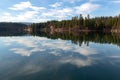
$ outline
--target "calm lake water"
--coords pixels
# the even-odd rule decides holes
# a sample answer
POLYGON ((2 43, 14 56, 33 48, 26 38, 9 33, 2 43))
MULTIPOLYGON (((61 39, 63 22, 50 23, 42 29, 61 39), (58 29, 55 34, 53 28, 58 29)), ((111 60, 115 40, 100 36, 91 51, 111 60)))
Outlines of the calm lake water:
POLYGON ((59 34, 60 35, 54 34, 48 35, 42 34, 42 36, 34 35, 12 36, 8 36, 4 35, 0 37, 0 80, 120 80, 120 37, 118 33, 117 35, 111 34, 104 34, 104 33, 101 35, 93 33, 89 34, 88 32, 88 34, 84 33, 86 34, 81 34, 77 35, 76 33, 73 37, 73 33, 66 36, 64 33, 63 35, 59 34))

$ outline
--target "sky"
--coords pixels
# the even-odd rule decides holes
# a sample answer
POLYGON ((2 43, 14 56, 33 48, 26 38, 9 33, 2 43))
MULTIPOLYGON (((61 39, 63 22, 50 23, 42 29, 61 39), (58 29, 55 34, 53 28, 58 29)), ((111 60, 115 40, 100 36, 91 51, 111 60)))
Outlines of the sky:
POLYGON ((87 16, 85 15, 90 14, 91 17, 106 16, 115 16, 120 14, 120 0, 0 0, 0 22, 44 22, 52 20, 65 20, 70 19, 75 16, 80 16, 78 15, 83 14, 83 16, 87 16))

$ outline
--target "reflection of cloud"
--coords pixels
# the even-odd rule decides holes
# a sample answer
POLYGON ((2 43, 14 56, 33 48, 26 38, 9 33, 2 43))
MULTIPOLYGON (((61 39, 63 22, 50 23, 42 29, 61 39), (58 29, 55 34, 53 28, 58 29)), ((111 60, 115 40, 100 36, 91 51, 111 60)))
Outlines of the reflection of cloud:
POLYGON ((74 51, 86 56, 90 55, 98 53, 97 52, 97 51, 89 47, 80 47, 74 50, 74 51))
POLYGON ((27 41, 23 39, 21 39, 17 41, 18 43, 26 46, 27 47, 36 47, 36 46, 33 42, 29 40, 27 41))
POLYGON ((12 43, 7 43, 6 41, 5 45, 8 46, 12 45, 10 44, 12 43))
POLYGON ((92 64, 92 60, 91 59, 83 60, 79 58, 70 58, 66 59, 61 59, 60 61, 61 63, 65 63, 66 64, 67 63, 75 65, 78 67, 82 67, 91 65, 92 64))
POLYGON ((78 66, 78 67, 82 67, 86 66, 91 65, 92 61, 92 58, 91 60, 90 55, 96 54, 97 52, 97 51, 87 46, 83 46, 81 47, 73 44, 69 41, 59 40, 61 39, 57 40, 53 40, 42 37, 23 37, 19 38, 14 37, 7 39, 6 39, 5 43, 8 44, 13 44, 17 45, 17 47, 10 45, 7 46, 12 46, 12 48, 10 50, 17 54, 24 56, 29 56, 35 53, 46 52, 46 54, 54 55, 54 57, 58 57, 58 60, 57 58, 56 63, 67 63, 78 66), (73 56, 77 54, 78 56, 79 54, 79 57, 78 57, 73 56), (83 57, 84 57, 87 59, 82 59, 82 58, 83 57), (82 56, 82 57, 81 58, 80 56, 82 56))
MULTIPOLYGON (((46 74, 48 70, 48 72, 52 71, 59 72, 60 69, 64 67, 65 69, 68 68, 66 65, 71 66, 71 65, 76 67, 79 68, 90 66, 94 66, 94 64, 98 63, 97 66, 100 61, 100 64, 107 64, 119 66, 118 65, 120 57, 120 53, 119 55, 120 49, 118 48, 113 48, 113 46, 106 46, 109 48, 107 48, 103 44, 101 48, 100 45, 98 45, 93 48, 86 46, 83 45, 80 47, 71 43, 70 41, 58 40, 53 40, 45 38, 39 37, 14 37, 10 38, 8 37, 4 39, 5 46, 10 46, 6 48, 10 48, 9 50, 13 52, 22 56, 30 56, 30 57, 22 57, 17 56, 18 58, 13 58, 16 57, 16 56, 12 56, 10 60, 5 60, 6 58, 1 60, 1 64, 0 67, 6 67, 7 65, 7 69, 9 69, 9 71, 5 71, 7 72, 2 74, 9 75, 11 75, 7 77, 9 80, 12 75, 12 78, 18 76, 34 75, 39 73, 42 74, 46 74), (39 54, 37 55, 31 56, 33 53, 43 53, 45 54, 39 54), (100 53, 102 54, 97 55, 95 54, 100 53), (96 51, 99 50, 99 52, 96 51), (5 45, 8 44, 10 45, 5 45), (108 52, 109 50, 109 54, 108 52), (114 52, 115 51, 117 52, 114 52), (95 56, 92 56, 93 55, 95 56), (5 62, 2 62, 3 61, 5 62)), ((102 66, 104 65, 100 65, 98 66, 102 66)), ((5 56, 7 56, 6 53, 5 56)), ((2 71, 6 70, 6 68, 4 70, 2 71)), ((9 54, 8 56, 10 56, 9 54)))
POLYGON ((51 52, 49 53, 55 56, 61 56, 61 53, 55 51, 53 51, 51 52))
POLYGON ((7 44, 16 43, 20 45, 20 44, 27 47, 36 47, 36 45, 34 41, 32 40, 30 39, 32 38, 24 38, 26 37, 21 38, 17 37, 16 39, 15 37, 9 38, 10 37, 6 38, 5 42, 4 40, 5 44, 7 44))
POLYGON ((76 52, 80 54, 81 55, 88 56, 94 54, 95 54, 98 52, 93 49, 87 46, 80 47, 75 45, 68 41, 60 40, 61 39, 57 40, 53 40, 42 37, 21 37, 23 38, 16 37, 18 38, 13 37, 12 38, 6 39, 5 44, 6 45, 10 46, 12 44, 16 44, 20 47, 18 48, 14 48, 14 47, 11 49, 10 50, 15 52, 13 53, 21 54, 23 56, 29 56, 33 53, 35 52, 48 51, 48 53, 52 54, 57 56, 59 53, 63 54, 60 52, 58 51, 60 50, 64 52, 74 52, 72 53, 76 52), (50 51, 49 53, 49 50, 52 50, 52 52, 50 51))
POLYGON ((22 69, 18 72, 22 74, 27 74, 27 75, 36 73, 42 70, 41 66, 36 65, 32 63, 33 64, 29 63, 31 64, 28 64, 22 67, 22 69))
POLYGON ((10 50, 17 54, 19 54, 23 56, 30 56, 31 54, 32 53, 27 50, 20 48, 14 48, 10 49, 10 50))
POLYGON ((48 47, 52 49, 56 49, 67 50, 71 50, 72 46, 67 45, 67 43, 62 41, 63 40, 60 41, 56 42, 58 41, 54 42, 50 42, 48 41, 47 43, 47 41, 41 45, 44 47, 48 47))
POLYGON ((120 59, 120 56, 116 55, 118 56, 111 55, 113 56, 108 56, 109 58, 120 59))
POLYGON ((40 52, 38 51, 42 52, 40 51, 45 51, 45 49, 38 48, 34 48, 29 51, 31 52, 40 52))
POLYGON ((34 48, 30 50, 25 49, 21 48, 14 48, 10 49, 10 50, 17 54, 19 54, 23 56, 29 56, 34 52, 44 51, 44 49, 34 48))

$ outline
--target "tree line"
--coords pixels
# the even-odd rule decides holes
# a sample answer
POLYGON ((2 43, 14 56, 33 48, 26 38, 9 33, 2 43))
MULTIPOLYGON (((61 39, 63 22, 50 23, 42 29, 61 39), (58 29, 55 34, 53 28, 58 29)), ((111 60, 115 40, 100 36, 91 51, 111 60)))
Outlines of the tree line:
POLYGON ((0 31, 23 31, 24 29, 27 25, 21 23, 17 23, 7 22, 0 22, 0 31))
POLYGON ((35 23, 31 24, 29 28, 31 28, 33 32, 34 31, 35 31, 43 29, 49 29, 47 30, 51 29, 51 27, 54 29, 59 29, 57 28, 64 30, 98 30, 102 31, 100 30, 104 31, 119 30, 120 30, 120 15, 112 17, 112 16, 107 17, 103 16, 99 17, 90 18, 90 15, 88 15, 85 17, 84 18, 82 14, 78 15, 80 16, 71 17, 73 18, 70 20, 64 20, 60 21, 54 20, 41 23, 35 23))

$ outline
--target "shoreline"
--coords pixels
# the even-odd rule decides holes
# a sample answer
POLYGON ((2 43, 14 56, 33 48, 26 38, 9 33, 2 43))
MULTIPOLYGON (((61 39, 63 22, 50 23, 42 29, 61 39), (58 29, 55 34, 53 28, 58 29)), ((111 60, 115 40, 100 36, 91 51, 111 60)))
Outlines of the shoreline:
POLYGON ((61 32, 59 33, 64 32, 99 32, 112 33, 120 33, 120 30, 113 29, 109 30, 90 30, 86 29, 88 30, 84 29, 82 30, 78 29, 80 30, 76 29, 63 29, 57 28, 59 29, 55 28, 57 29, 47 29, 45 28, 38 31, 49 32, 59 32, 57 33, 61 32))

